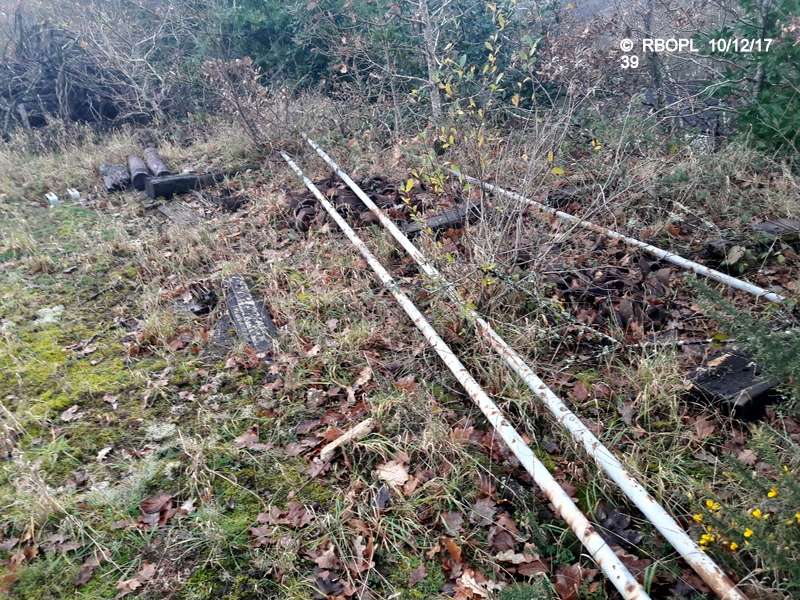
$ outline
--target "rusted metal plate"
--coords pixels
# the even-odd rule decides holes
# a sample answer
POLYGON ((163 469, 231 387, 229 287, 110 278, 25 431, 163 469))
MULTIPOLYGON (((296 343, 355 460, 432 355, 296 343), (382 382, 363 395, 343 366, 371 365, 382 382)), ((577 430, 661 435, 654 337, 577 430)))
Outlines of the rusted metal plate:
POLYGON ((715 355, 693 373, 691 380, 694 386, 706 396, 712 399, 726 403, 735 408, 743 407, 776 387, 780 382, 764 376, 754 360, 742 352, 734 350, 719 353, 715 355))
POLYGON ((263 303, 254 299, 244 278, 237 274, 226 279, 223 283, 229 314, 239 338, 258 352, 271 352, 273 345, 273 341, 277 336, 277 330, 263 303))
POLYGON ((157 210, 170 219, 175 224, 188 226, 198 224, 201 220, 200 215, 186 203, 179 201, 175 201, 160 205, 157 210))

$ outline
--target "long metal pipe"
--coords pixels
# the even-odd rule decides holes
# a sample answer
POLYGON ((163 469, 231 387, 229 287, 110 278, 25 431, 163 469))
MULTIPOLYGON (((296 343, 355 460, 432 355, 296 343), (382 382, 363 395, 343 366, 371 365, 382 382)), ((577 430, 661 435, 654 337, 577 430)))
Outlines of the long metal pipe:
POLYGON ((326 211, 357 249, 387 289, 393 296, 462 386, 519 461, 574 533, 614 586, 625 599, 645 600, 650 597, 567 494, 540 461, 499 409, 435 330, 364 243, 320 191, 287 154, 281 152, 282 157, 318 200, 326 211))
POLYGON ((718 565, 699 548, 683 529, 628 471, 622 464, 547 385, 538 377, 519 354, 495 331, 493 327, 463 300, 453 284, 446 280, 442 275, 354 181, 310 138, 303 136, 309 144, 376 216, 396 240, 417 263, 426 275, 447 292, 450 298, 475 324, 479 332, 506 363, 525 383, 536 397, 540 399, 558 422, 570 432, 575 440, 583 445, 585 450, 697 573, 724 600, 746 600, 718 565))
POLYGON ((664 260, 681 268, 724 284, 732 288, 749 293, 757 297, 776 303, 786 302, 786 297, 770 291, 761 287, 710 268, 676 254, 606 228, 590 222, 569 213, 563 212, 531 199, 479 179, 450 170, 454 175, 459 176, 469 183, 480 186, 487 190, 518 201, 533 207, 544 213, 553 215, 563 220, 640 249, 657 258, 664 260))

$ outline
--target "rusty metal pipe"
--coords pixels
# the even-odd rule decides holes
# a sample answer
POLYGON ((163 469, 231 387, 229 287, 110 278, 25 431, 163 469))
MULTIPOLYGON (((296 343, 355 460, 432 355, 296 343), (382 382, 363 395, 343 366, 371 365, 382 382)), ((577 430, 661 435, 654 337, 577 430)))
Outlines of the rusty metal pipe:
POLYGON ((628 471, 624 466, 545 383, 534 372, 520 355, 473 309, 466 304, 457 291, 384 213, 380 210, 363 190, 310 138, 303 136, 309 144, 376 216, 396 240, 417 263, 426 275, 444 289, 450 298, 475 324, 478 331, 505 362, 526 384, 536 397, 540 399, 558 422, 568 430, 575 440, 583 445, 585 450, 687 562, 718 595, 725 600, 746 600, 718 565, 701 550, 683 529, 628 471))
POLYGON ((485 416, 506 444, 574 533, 614 586, 625 599, 646 600, 649 596, 564 490, 536 457, 531 449, 448 346, 382 265, 328 200, 287 154, 281 152, 281 156, 317 199, 329 215, 357 249, 387 289, 393 296, 485 416))

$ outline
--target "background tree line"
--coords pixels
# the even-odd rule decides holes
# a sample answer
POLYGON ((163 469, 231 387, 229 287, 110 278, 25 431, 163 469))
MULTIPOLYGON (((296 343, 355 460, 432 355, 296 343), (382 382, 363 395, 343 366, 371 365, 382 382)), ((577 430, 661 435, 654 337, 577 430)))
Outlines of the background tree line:
POLYGON ((648 91, 653 114, 670 124, 687 112, 685 98, 675 96, 682 80, 699 80, 702 84, 686 91, 694 107, 724 106, 727 120, 766 150, 796 154, 800 126, 800 0, 745 0, 692 2, 659 0, 582 7, 556 1, 486 0, 34 0, 26 3, 5 1, 2 67, 5 76, 0 99, 4 130, 30 123, 36 112, 86 119, 89 115, 118 122, 213 111, 220 97, 202 74, 205 61, 251 57, 264 87, 283 90, 290 95, 311 89, 345 104, 382 104, 385 129, 395 136, 407 125, 437 124, 466 115, 478 120, 524 117, 581 96, 618 100, 648 91), (699 57, 645 55, 637 73, 620 71, 618 41, 623 36, 660 36, 695 37, 704 49, 699 57), (710 55, 704 41, 717 37, 774 38, 769 53, 710 55), (72 109, 63 100, 82 92, 72 109))

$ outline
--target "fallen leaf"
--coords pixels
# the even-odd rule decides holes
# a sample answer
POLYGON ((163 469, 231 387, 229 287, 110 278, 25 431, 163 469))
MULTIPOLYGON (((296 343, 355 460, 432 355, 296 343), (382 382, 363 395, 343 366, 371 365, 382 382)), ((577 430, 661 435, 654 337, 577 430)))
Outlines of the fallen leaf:
POLYGON ((452 536, 457 536, 461 532, 463 525, 464 517, 461 513, 455 512, 447 512, 442 515, 442 519, 444 523, 447 533, 452 536))
POLYGON ((582 382, 578 381, 573 387, 573 391, 572 392, 573 396, 577 401, 582 402, 588 399, 589 395, 589 392, 586 385, 582 382))
POLYGON ((76 420, 82 417, 82 413, 79 413, 79 405, 74 405, 61 413, 60 419, 65 422, 71 422, 76 420))
POLYGON ((86 560, 80 567, 75 579, 75 585, 79 587, 84 585, 90 581, 95 571, 100 566, 101 561, 97 554, 94 554, 86 560))
POLYGON ((726 253, 726 257, 721 264, 731 266, 735 264, 739 261, 745 256, 746 252, 746 248, 739 245, 735 245, 729 249, 726 253))
POLYGON ((390 502, 391 498, 391 491, 389 487, 385 485, 381 485, 375 495, 375 506, 380 510, 385 510, 388 506, 390 502))
POLYGON ((263 450, 269 450, 272 446, 269 444, 264 444, 259 442, 259 429, 257 425, 252 425, 246 432, 234 439, 234 447, 242 449, 263 450))
POLYGON ((390 461, 378 467, 377 472, 378 478, 394 486, 402 486, 409 478, 409 474, 407 468, 402 464, 397 461, 390 461))
POLYGON ((0 543, 0 551, 9 551, 14 548, 19 541, 19 538, 13 537, 7 539, 0 543))
POLYGON ((470 517, 470 521, 483 525, 489 525, 493 523, 497 507, 494 501, 489 498, 481 498, 474 503, 471 509, 470 517))
POLYGON ((365 366, 359 373, 352 387, 356 390, 363 386, 371 380, 373 372, 370 366, 365 366))
POLYGON ((409 575, 409 580, 408 584, 410 588, 414 586, 425 579, 427 575, 427 571, 424 564, 420 564, 420 565, 411 571, 409 575))
POLYGON ((715 424, 708 417, 698 417, 694 423, 694 438, 699 441, 704 440, 714 434, 715 430, 715 424))
POLYGON ((332 544, 330 544, 327 549, 315 557, 313 559, 317 566, 323 569, 336 570, 340 568, 341 564, 339 560, 336 556, 334 548, 332 544))
POLYGON ((409 375, 399 379, 394 383, 395 387, 408 394, 412 394, 417 390, 418 386, 413 375, 409 375))
POLYGON ((599 571, 595 569, 584 569, 577 563, 573 565, 562 566, 556 574, 555 588, 561 600, 580 600, 580 590, 585 580, 591 580, 599 571))
POLYGON ((140 504, 140 508, 141 514, 139 518, 139 523, 148 527, 153 527, 164 524, 175 515, 177 511, 173 508, 172 495, 161 493, 145 499, 140 504))
POLYGON ((172 499, 171 495, 165 493, 161 493, 145 499, 140 504, 140 508, 142 512, 149 514, 160 512, 172 499))
POLYGON ((462 551, 460 546, 451 538, 443 538, 444 545, 451 559, 456 563, 462 563, 462 551))
POLYGON ((744 449, 737 455, 737 459, 744 464, 749 466, 753 466, 758 461, 757 456, 754 451, 748 449, 744 449))
POLYGON ((109 446, 102 449, 98 452, 96 456, 96 460, 99 462, 103 462, 107 456, 112 450, 114 446, 109 446))

